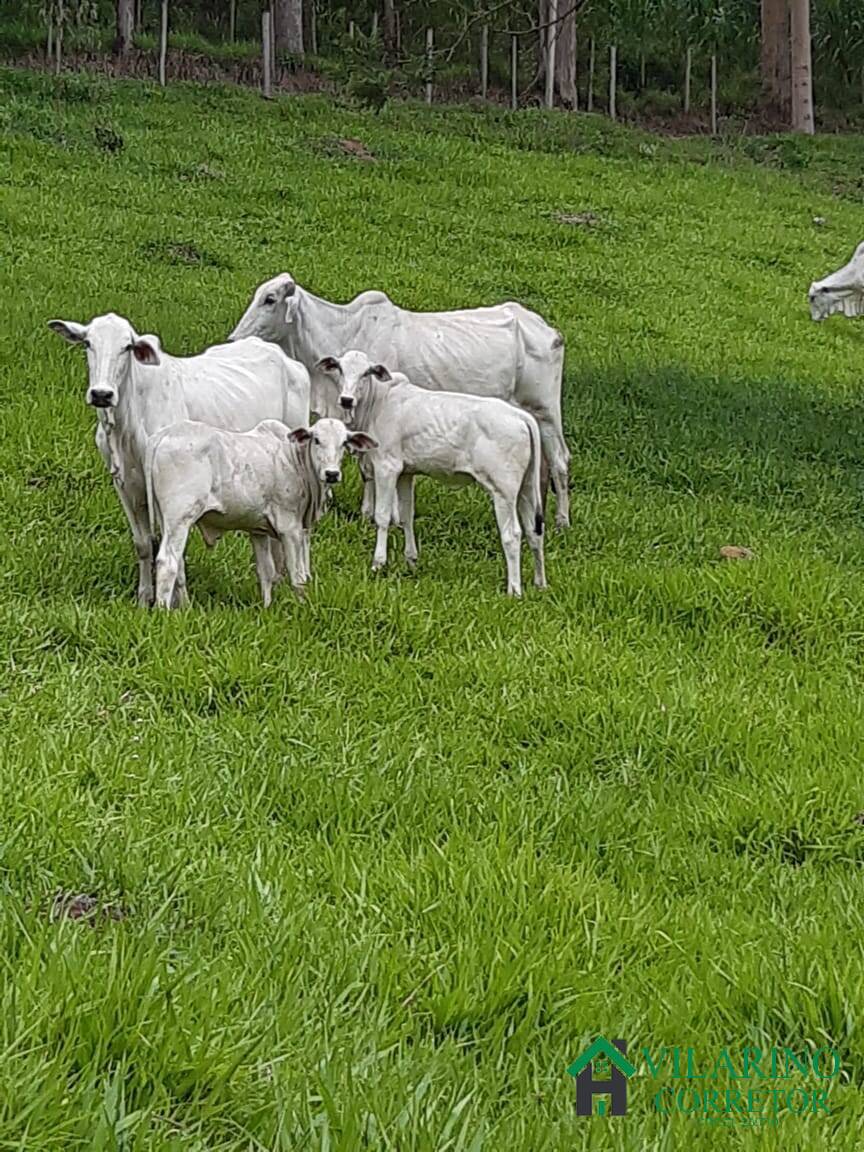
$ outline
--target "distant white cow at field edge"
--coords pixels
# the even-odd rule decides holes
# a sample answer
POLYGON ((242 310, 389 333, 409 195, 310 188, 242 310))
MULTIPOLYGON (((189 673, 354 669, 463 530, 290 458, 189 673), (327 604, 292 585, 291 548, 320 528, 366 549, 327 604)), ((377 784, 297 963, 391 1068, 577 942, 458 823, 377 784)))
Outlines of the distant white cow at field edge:
MULTIPOLYGON (((545 461, 556 495, 556 522, 562 527, 569 523, 568 469, 570 456, 562 433, 561 394, 564 351, 562 335, 535 313, 513 301, 491 307, 433 313, 404 311, 380 291, 366 291, 344 306, 320 299, 296 284, 292 276, 285 273, 261 285, 229 340, 256 335, 279 344, 287 354, 303 362, 312 374, 312 409, 324 415, 338 415, 326 407, 326 389, 314 366, 335 349, 363 349, 373 362, 382 362, 424 388, 500 398, 520 406, 537 418, 545 461)), ((368 482, 364 497, 364 512, 370 516, 372 495, 368 482)))
MULTIPOLYGON (((68 341, 86 348, 89 380, 86 400, 100 415, 95 439, 129 522, 139 562, 138 602, 142 605, 152 604, 155 543, 151 535, 145 483, 145 456, 149 436, 168 425, 184 419, 200 420, 215 426, 244 432, 268 417, 297 428, 309 423, 310 379, 304 365, 291 361, 277 346, 254 338, 212 347, 198 356, 179 358, 165 353, 155 335, 138 336, 129 321, 111 312, 84 324, 61 320, 49 320, 49 327, 68 341)), ((185 574, 180 568, 177 599, 185 602, 185 574)), ((282 555, 274 548, 274 563, 279 563, 282 555)))
POLYGON ((499 399, 417 388, 402 374, 392 375, 386 366, 372 363, 364 352, 352 350, 339 357, 324 357, 317 367, 331 378, 341 408, 354 427, 369 434, 377 444, 368 455, 374 474, 377 539, 372 570, 381 569, 387 562, 388 531, 394 495, 398 496, 400 521, 405 534, 405 558, 412 565, 418 556, 414 530, 414 475, 423 474, 459 484, 475 480, 491 494, 507 567, 507 593, 521 596, 520 543, 524 531, 534 557, 534 585, 545 588, 542 500, 540 482, 540 438, 537 423, 529 413, 499 399))
POLYGON ((168 426, 151 438, 146 462, 148 503, 151 511, 153 535, 161 522, 161 542, 156 562, 156 605, 170 609, 190 530, 196 523, 214 538, 228 531, 241 531, 250 535, 264 606, 269 606, 276 573, 268 540, 278 540, 285 557, 291 582, 299 596, 311 574, 309 536, 324 507, 328 485, 340 482, 343 451, 363 452, 375 444, 365 433, 351 433, 341 421, 323 418, 311 428, 290 428, 274 420, 265 420, 246 433, 224 431, 199 422, 184 421, 168 426))
POLYGON ((811 284, 809 291, 809 298, 811 317, 814 321, 822 321, 832 314, 841 312, 848 317, 855 317, 864 314, 864 241, 856 249, 850 261, 837 271, 821 280, 811 284))

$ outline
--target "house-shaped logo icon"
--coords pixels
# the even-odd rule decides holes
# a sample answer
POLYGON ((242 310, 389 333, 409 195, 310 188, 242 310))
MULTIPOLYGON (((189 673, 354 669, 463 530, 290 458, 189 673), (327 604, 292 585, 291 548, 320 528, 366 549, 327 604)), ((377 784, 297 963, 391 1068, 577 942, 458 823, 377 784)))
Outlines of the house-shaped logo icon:
MULTIPOLYGON (((593 1095, 611 1095, 611 1115, 625 1115, 627 1108, 627 1078, 635 1073, 636 1069, 627 1058, 627 1042, 620 1039, 609 1041, 599 1036, 571 1065, 566 1071, 576 1079, 576 1111, 579 1116, 592 1116, 593 1095)), ((601 1116, 606 1114, 606 1101, 602 1099, 598 1101, 597 1112, 601 1116)))

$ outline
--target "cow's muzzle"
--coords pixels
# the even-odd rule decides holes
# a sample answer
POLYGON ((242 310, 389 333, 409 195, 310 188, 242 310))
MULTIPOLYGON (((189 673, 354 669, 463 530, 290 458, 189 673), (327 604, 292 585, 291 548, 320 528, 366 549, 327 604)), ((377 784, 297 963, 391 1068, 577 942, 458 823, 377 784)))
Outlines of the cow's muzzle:
POLYGON ((349 411, 354 408, 354 399, 349 396, 340 396, 339 403, 342 408, 349 411))
POLYGON ((115 395, 112 390, 98 389, 90 390, 88 397, 88 402, 94 407, 103 409, 110 407, 114 403, 115 395))
POLYGON ((341 481, 341 472, 337 470, 327 469, 325 472, 325 480, 327 484, 334 484, 341 481))

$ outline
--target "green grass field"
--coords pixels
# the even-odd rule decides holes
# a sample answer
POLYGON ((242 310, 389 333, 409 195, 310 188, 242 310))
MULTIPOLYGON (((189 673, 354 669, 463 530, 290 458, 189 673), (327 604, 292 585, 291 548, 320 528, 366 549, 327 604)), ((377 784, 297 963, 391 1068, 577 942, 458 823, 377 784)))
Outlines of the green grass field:
POLYGON ((864 1141, 862 988, 864 668, 864 328, 843 319, 812 325, 804 296, 810 281, 842 264, 864 234, 863 141, 654 141, 592 118, 390 107, 379 118, 311 97, 268 104, 241 90, 119 85, 0 72, 0 543, 2 978, 0 985, 0 1149, 557 1151, 575 1149, 856 1149, 864 1141), (317 293, 341 300, 371 286, 418 310, 518 299, 542 312, 567 337, 566 422, 572 453, 573 530, 547 536, 548 591, 509 602, 491 508, 482 493, 418 484, 419 570, 405 572, 397 536, 389 574, 371 576, 372 530, 356 517, 360 486, 354 469, 312 544, 317 580, 302 606, 282 587, 269 614, 261 610, 247 542, 189 548, 190 611, 173 615, 137 611, 132 540, 94 445, 83 358, 48 332, 44 321, 118 310, 177 354, 196 351, 229 332, 258 282, 285 269, 317 293), (789 1117, 759 1133, 655 1115, 650 1085, 632 1081, 627 1118, 577 1118, 568 1065, 598 1032, 644 1046, 839 1048, 843 1065, 828 1117, 789 1117), (122 907, 124 919, 51 920, 51 901, 58 889, 122 907), (362 138, 375 162, 342 156, 338 137, 362 138), (751 547, 752 562, 719 562, 723 544, 751 547), (561 224, 554 215, 588 213, 592 224, 561 224))

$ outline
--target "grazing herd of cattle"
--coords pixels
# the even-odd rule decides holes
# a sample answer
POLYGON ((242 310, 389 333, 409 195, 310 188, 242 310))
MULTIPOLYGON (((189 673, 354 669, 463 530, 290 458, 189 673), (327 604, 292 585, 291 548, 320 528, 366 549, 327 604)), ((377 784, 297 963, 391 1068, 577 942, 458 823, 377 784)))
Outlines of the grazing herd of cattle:
POLYGON ((390 523, 403 526, 407 563, 418 559, 414 527, 414 476, 424 473, 457 484, 477 481, 492 497, 506 563, 508 594, 521 596, 520 551, 523 534, 533 554, 535 586, 544 587, 543 512, 547 484, 555 490, 557 524, 569 523, 567 480, 569 458, 560 417, 564 339, 538 315, 516 303, 445 313, 412 313, 396 307, 383 292, 366 292, 345 306, 318 299, 285 274, 261 285, 228 341, 189 358, 166 354, 156 335, 139 335, 127 320, 110 312, 85 323, 49 320, 50 329, 86 350, 89 376, 87 402, 99 413, 95 439, 128 519, 139 563, 138 602, 178 608, 187 602, 184 556, 190 530, 196 526, 211 547, 225 531, 242 531, 250 535, 263 601, 269 605, 274 582, 286 574, 299 595, 311 576, 310 532, 326 508, 330 487, 341 479, 344 453, 357 455, 364 481, 363 510, 378 529, 372 569, 385 567, 390 523))
MULTIPOLYGON (((310 533, 326 508, 332 485, 341 481, 344 453, 356 454, 364 482, 363 513, 377 528, 373 570, 385 567, 390 523, 403 527, 406 561, 413 566, 418 554, 414 530, 414 477, 420 473, 458 484, 477 481, 492 497, 506 563, 508 595, 521 596, 520 551, 523 534, 532 552, 535 586, 545 587, 543 532, 546 489, 551 482, 556 498, 556 523, 568 526, 568 452, 562 431, 561 394, 564 349, 562 336, 535 313, 516 303, 444 313, 413 313, 395 306, 383 292, 367 291, 345 306, 316 298, 285 273, 261 285, 227 342, 193 357, 170 357, 154 335, 137 335, 129 321, 110 312, 84 324, 52 319, 48 327, 87 352, 89 379, 86 401, 99 412, 96 440, 128 520, 139 562, 138 603, 179 608, 187 603, 184 555, 189 533, 196 525, 209 547, 226 531, 242 531, 250 535, 263 602, 269 606, 274 583, 286 573, 299 596, 311 575, 310 533)), ((818 322, 835 313, 864 315, 864 242, 847 265, 809 288, 810 315, 818 322)))

